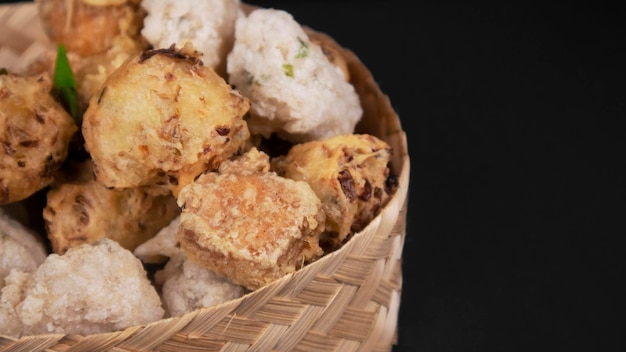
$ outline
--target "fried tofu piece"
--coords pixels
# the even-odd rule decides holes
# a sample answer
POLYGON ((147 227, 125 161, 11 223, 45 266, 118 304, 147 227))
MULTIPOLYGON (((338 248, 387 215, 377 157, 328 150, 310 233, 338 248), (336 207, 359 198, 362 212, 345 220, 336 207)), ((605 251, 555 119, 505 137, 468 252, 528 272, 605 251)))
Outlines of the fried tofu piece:
MULTIPOLYGON (((51 243, 53 252, 63 254, 70 248, 86 243, 92 243, 105 237, 116 241, 123 247, 132 251, 139 245, 156 235, 161 229, 169 224, 180 212, 175 198, 171 195, 153 195, 138 187, 128 188, 120 190, 109 189, 90 177, 70 182, 65 182, 54 186, 46 193, 47 203, 43 211, 48 237, 51 243)), ((89 171, 91 163, 87 161, 80 165, 78 174, 91 175, 89 171)))
POLYGON ((183 208, 178 236, 181 247, 191 260, 217 273, 229 277, 233 283, 255 290, 319 258, 323 253, 318 243, 325 221, 320 201, 307 183, 283 178, 269 171, 269 157, 255 148, 239 158, 223 163, 218 173, 213 172, 202 175, 193 183, 183 188, 178 198, 179 205, 183 208))
POLYGON ((17 75, 9 73, 0 75, 0 206, 25 199, 53 182, 55 174, 67 157, 71 140, 78 128, 72 118, 51 95, 52 81, 47 72, 40 75, 17 75))
POLYGON ((391 180, 388 166, 391 156, 391 148, 383 141, 372 135, 361 134, 337 136, 326 140, 309 142, 293 146, 286 155, 275 158, 272 162, 272 170, 285 177, 296 180, 306 181, 320 198, 326 217, 326 229, 322 244, 326 251, 331 251, 340 247, 352 233, 359 231, 376 216, 392 192, 393 177, 391 180))
POLYGON ((100 93, 93 97, 84 115, 82 129, 85 141, 85 147, 94 161, 96 178, 107 187, 124 188, 139 186, 152 187, 154 192, 164 193, 171 192, 176 196, 178 190, 202 173, 215 168, 223 161, 243 151, 250 135, 243 117, 250 107, 249 101, 232 88, 211 68, 204 66, 192 46, 188 45, 179 50, 175 48, 149 50, 131 58, 109 76, 100 93))

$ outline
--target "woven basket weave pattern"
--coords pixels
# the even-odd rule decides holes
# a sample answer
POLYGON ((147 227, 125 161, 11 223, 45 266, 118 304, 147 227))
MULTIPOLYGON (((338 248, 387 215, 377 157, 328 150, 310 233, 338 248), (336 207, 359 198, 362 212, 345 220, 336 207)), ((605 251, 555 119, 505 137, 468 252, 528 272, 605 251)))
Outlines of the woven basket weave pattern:
MULTIPOLYGON (((148 325, 131 327, 122 331, 86 336, 63 334, 29 336, 16 339, 0 334, 0 351, 172 351, 191 350, 216 351, 389 351, 396 340, 396 328, 402 283, 401 258, 404 243, 409 171, 406 137, 386 95, 381 92, 370 73, 351 51, 341 48, 347 59, 353 82, 363 104, 365 115, 356 131, 377 135, 390 144, 394 151, 392 167, 399 177, 399 189, 382 211, 364 230, 357 234, 343 247, 295 273, 282 278, 250 294, 214 307, 200 309, 176 318, 164 319, 148 325)), ((51 47, 41 29, 34 4, 0 5, 0 66, 16 72, 23 71, 28 63, 51 47)))

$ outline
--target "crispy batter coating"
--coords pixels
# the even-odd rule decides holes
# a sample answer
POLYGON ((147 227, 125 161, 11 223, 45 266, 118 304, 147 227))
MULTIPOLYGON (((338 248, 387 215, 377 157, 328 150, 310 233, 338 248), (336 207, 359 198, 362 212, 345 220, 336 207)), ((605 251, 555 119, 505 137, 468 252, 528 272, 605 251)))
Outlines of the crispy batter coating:
POLYGON ((218 173, 213 172, 202 175, 193 183, 182 189, 177 202, 183 207, 178 235, 181 247, 191 260, 219 274, 227 276, 235 283, 252 290, 257 289, 287 274, 320 257, 323 253, 318 243, 325 221, 320 201, 307 183, 283 178, 269 171, 269 159, 267 155, 253 149, 242 157, 222 164, 218 173))
POLYGON ((77 126, 69 115, 50 93, 52 85, 50 77, 46 74, 31 76, 21 76, 10 74, 0 74, 0 205, 12 203, 24 199, 53 182, 55 173, 67 157, 71 139, 77 130, 77 126))
POLYGON ((359 231, 375 217, 392 192, 388 187, 390 174, 388 166, 391 156, 391 148, 383 141, 372 135, 357 134, 338 136, 322 141, 314 141, 293 146, 286 156, 276 157, 272 162, 272 169, 280 175, 291 179, 306 181, 321 200, 326 217, 326 236, 323 241, 323 246, 328 252, 337 249, 348 237, 351 233, 359 231))
POLYGON ((44 30, 53 43, 63 43, 68 52, 72 52, 82 56, 89 56, 103 53, 115 45, 115 42, 121 38, 126 37, 134 39, 138 37, 145 13, 140 6, 140 0, 36 0, 39 17, 44 30))
POLYGON ((47 255, 47 250, 39 236, 35 233, 8 215, 0 208, 0 290, 4 285, 4 279, 9 273, 11 269, 19 269, 23 271, 34 271, 44 260, 47 255))
MULTIPOLYGON (((92 96, 99 93, 102 85, 110 74, 132 56, 141 52, 148 48, 148 44, 140 38, 132 38, 124 36, 119 38, 112 43, 110 48, 104 52, 88 56, 82 56, 74 52, 67 52, 67 57, 73 72, 77 87, 78 99, 78 109, 81 116, 84 113, 92 96)), ((46 72, 52 77, 54 74, 57 51, 57 47, 50 47, 26 67, 26 71, 30 74, 39 74, 46 72)))
POLYGON ((120 330, 131 326, 145 324, 161 319, 164 313, 158 294, 148 279, 140 260, 111 240, 105 239, 92 243, 73 248, 63 255, 50 254, 34 273, 12 271, 2 295, 2 301, 6 302, 0 311, 0 322, 2 322, 2 315, 12 317, 14 321, 11 327, 20 329, 12 335, 22 336, 53 333, 78 334, 85 335, 120 330))
MULTIPOLYGON (((43 211, 48 237, 51 243, 53 251, 58 254, 63 254, 70 248, 86 243, 90 243, 105 237, 115 240, 123 247, 132 251, 139 245, 153 237, 174 218, 180 213, 175 198, 170 195, 153 195, 148 193, 140 187, 126 188, 121 190, 109 189, 91 178, 67 182, 56 185, 47 192, 47 203, 43 211)), ((87 169, 91 169, 89 160, 79 167, 87 169)), ((83 170, 83 174, 91 174, 83 170)))
POLYGON ((98 54, 80 59, 80 64, 73 66, 78 90, 80 112, 84 113, 90 101, 93 96, 100 93, 102 87, 108 76, 132 56, 136 55, 147 49, 146 43, 129 39, 122 40, 104 53, 98 54))
POLYGON ((93 158, 97 180, 108 187, 121 188, 140 186, 151 186, 157 192, 164 193, 173 191, 176 196, 178 190, 204 171, 217 167, 221 162, 241 152, 249 136, 247 125, 243 118, 249 107, 249 101, 234 90, 212 69, 203 65, 193 48, 189 45, 179 50, 173 48, 148 50, 126 62, 109 76, 100 93, 92 98, 88 108, 84 115, 82 129, 86 148, 93 158))

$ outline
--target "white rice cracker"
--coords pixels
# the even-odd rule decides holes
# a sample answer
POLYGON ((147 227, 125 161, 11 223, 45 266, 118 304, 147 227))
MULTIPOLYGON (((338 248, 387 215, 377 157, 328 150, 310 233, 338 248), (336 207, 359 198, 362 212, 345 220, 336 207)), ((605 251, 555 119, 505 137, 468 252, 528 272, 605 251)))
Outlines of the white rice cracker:
POLYGON ((148 42, 156 48, 168 48, 173 44, 180 48, 184 46, 186 42, 191 42, 195 49, 203 54, 201 59, 206 66, 217 68, 225 65, 226 56, 232 47, 236 19, 244 14, 240 8, 240 0, 205 0, 201 1, 187 0, 142 0, 141 5, 147 12, 141 34, 148 42))
POLYGON ((251 132, 268 137, 273 133, 284 139, 295 143, 329 138, 336 135, 353 133, 356 124, 361 118, 363 113, 358 96, 353 86, 345 80, 343 70, 328 60, 320 46, 311 41, 301 26, 289 13, 282 10, 261 8, 253 11, 245 18, 239 18, 236 23, 234 47, 227 59, 228 82, 232 85, 251 101, 250 118, 247 123, 251 132))

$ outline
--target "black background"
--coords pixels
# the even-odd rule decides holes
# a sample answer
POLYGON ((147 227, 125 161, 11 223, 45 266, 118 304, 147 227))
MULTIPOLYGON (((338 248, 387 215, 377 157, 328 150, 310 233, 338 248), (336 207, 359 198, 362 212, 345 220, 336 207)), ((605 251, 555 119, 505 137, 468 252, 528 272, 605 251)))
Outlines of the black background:
POLYGON ((619 240, 624 236, 625 195, 622 168, 625 150, 624 130, 619 124, 624 118, 625 41, 620 31, 626 18, 624 10, 596 2, 551 5, 527 2, 507 3, 417 1, 411 7, 398 1, 337 2, 301 1, 258 1, 260 6, 287 9, 301 22, 328 33, 359 56, 389 96, 408 134, 411 162, 408 229, 403 255, 404 284, 399 321, 399 344, 393 351, 625 351, 624 273, 624 248, 619 240))
POLYGON ((399 1, 249 1, 256 5, 287 10, 300 22, 334 37, 339 43, 355 52, 372 73, 400 116, 409 141, 411 163, 408 226, 403 256, 403 288, 398 330, 399 341, 394 351, 444 352, 453 351, 622 351, 626 350, 624 271, 625 200, 623 169, 625 146, 623 122, 625 116, 625 40, 621 33, 626 14, 623 8, 592 1, 555 5, 525 1, 501 3, 451 1, 417 1, 406 4, 399 1))

